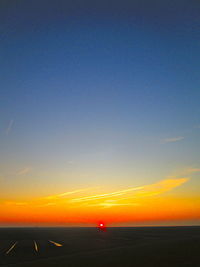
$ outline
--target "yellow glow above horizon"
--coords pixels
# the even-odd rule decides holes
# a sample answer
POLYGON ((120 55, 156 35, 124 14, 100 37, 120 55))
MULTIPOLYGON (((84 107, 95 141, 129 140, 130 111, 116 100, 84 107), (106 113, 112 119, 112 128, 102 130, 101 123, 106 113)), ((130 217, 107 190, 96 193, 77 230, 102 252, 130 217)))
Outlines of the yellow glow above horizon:
POLYGON ((156 183, 137 187, 128 188, 108 193, 95 194, 95 188, 82 188, 54 195, 37 198, 31 200, 17 201, 2 200, 0 204, 1 211, 0 218, 2 223, 37 223, 41 224, 46 223, 58 224, 77 223, 94 223, 101 219, 111 223, 124 222, 138 222, 178 220, 196 220, 200 219, 200 198, 195 196, 174 196, 170 191, 188 182, 191 178, 187 177, 183 177, 175 178, 170 177, 156 183))

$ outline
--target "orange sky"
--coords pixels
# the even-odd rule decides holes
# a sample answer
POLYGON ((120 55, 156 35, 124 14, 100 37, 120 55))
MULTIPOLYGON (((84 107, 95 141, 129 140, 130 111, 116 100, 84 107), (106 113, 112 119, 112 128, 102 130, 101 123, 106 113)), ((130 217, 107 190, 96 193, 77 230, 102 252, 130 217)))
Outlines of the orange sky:
POLYGON ((95 193, 96 188, 83 188, 61 193, 56 195, 45 196, 38 198, 19 200, 3 200, 0 205, 1 210, 0 219, 3 224, 14 224, 55 225, 67 225, 71 224, 88 225, 94 225, 100 220, 104 220, 107 224, 114 225, 121 222, 130 224, 158 222, 179 221, 194 221, 198 222, 200 219, 200 197, 190 194, 186 195, 176 194, 176 190, 180 187, 189 183, 190 177, 169 177, 156 183, 137 187, 131 187, 116 191, 108 192, 95 193))

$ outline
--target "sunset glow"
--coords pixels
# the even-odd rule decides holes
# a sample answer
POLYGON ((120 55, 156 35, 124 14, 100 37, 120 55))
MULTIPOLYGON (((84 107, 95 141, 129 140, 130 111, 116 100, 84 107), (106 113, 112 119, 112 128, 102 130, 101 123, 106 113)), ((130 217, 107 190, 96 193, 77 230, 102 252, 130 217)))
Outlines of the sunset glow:
MULTIPOLYGON (((0 85, 0 226, 92 226, 98 228, 99 223, 110 226, 171 225, 200 225, 200 89, 199 72, 200 67, 199 38, 199 13, 195 3, 160 1, 156 1, 155 9, 150 0, 141 5, 139 1, 128 1, 126 6, 121 0, 111 4, 95 1, 85 4, 83 0, 75 4, 71 1, 42 1, 36 3, 22 0, 17 4, 12 1, 3 1, 0 9, 1 29, 0 56, 1 77, 0 85)), ((35 253, 41 248, 34 242, 35 253)), ((60 246, 56 241, 50 241, 52 246, 60 246)))
POLYGON ((42 224, 46 225, 51 224, 59 225, 84 223, 89 224, 93 224, 101 218, 103 218, 111 224, 122 222, 140 223, 162 222, 185 220, 200 220, 200 198, 197 196, 184 196, 176 194, 176 188, 180 187, 184 184, 189 183, 190 177, 185 178, 173 178, 162 180, 154 184, 120 190, 119 191, 102 194, 94 194, 94 188, 80 189, 68 192, 61 193, 53 196, 46 196, 29 200, 23 199, 23 201, 5 200, 1 202, 1 213, 0 218, 2 223, 20 224, 24 222, 34 224, 42 224))

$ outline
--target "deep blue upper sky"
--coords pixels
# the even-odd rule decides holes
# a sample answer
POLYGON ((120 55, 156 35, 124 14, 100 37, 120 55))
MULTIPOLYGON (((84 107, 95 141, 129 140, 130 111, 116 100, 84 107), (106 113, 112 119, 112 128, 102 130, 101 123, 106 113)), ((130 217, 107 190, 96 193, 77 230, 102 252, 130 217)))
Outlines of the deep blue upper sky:
MULTIPOLYGON (((200 86, 200 53, 199 49, 200 41, 199 29, 200 25, 200 5, 199 1, 94 1, 25 1, 0 1, 0 67, 1 71, 0 82, 0 110, 1 148, 2 174, 9 177, 18 169, 30 166, 34 173, 32 179, 39 179, 49 167, 53 173, 60 171, 73 174, 79 182, 97 180, 102 176, 107 182, 107 177, 101 170, 105 169, 112 178, 128 169, 127 183, 132 183, 132 175, 141 173, 142 180, 147 173, 152 180, 162 174, 166 174, 180 165, 199 165, 199 145, 200 86), (177 143, 168 139, 179 138, 177 143), (85 179, 79 175, 85 172, 85 179), (144 173, 144 169, 151 170, 144 173), (163 145, 162 142, 171 144, 163 145), (70 166, 68 171, 67 161, 70 166)), ((12 185, 5 184, 6 189, 12 185)))

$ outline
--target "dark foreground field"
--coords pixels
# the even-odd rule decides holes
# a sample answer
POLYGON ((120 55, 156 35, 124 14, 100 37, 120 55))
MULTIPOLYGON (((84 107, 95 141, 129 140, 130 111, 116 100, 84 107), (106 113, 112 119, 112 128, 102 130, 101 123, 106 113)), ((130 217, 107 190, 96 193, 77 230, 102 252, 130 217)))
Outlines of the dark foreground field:
POLYGON ((60 267, 64 266, 73 267, 79 266, 86 267, 106 266, 110 267, 133 266, 157 267, 162 266, 182 267, 187 266, 196 267, 200 267, 200 227, 146 227, 142 228, 108 228, 106 232, 100 232, 93 228, 0 228, 0 266, 41 267, 60 267))

